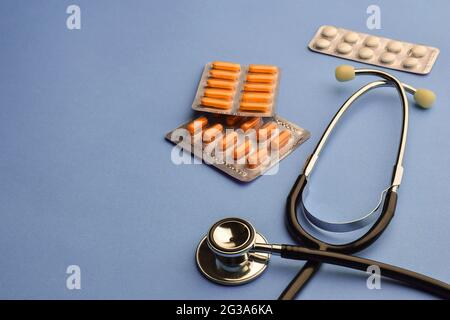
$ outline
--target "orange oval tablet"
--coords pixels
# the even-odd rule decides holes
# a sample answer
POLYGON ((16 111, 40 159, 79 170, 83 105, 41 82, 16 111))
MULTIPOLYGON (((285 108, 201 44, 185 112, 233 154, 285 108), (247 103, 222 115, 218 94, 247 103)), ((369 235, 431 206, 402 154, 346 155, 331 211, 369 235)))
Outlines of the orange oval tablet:
POLYGON ((228 126, 234 126, 242 119, 244 118, 240 116, 227 116, 225 122, 228 126))
POLYGON ((246 139, 245 142, 241 143, 241 144, 235 147, 233 155, 235 160, 237 160, 245 156, 250 152, 251 146, 251 141, 248 139, 246 139))
POLYGON ((251 129, 254 129, 260 125, 261 119, 262 118, 256 117, 252 117, 241 124, 240 128, 245 132, 251 129))
POLYGON ((251 64, 249 67, 249 72, 256 73, 263 73, 276 74, 278 71, 278 67, 271 65, 263 65, 251 64))
POLYGON ((255 152, 248 156, 247 161, 247 167, 251 169, 257 168, 258 167, 268 159, 268 153, 267 148, 263 147, 265 148, 261 148, 255 152))
POLYGON ((231 131, 233 132, 228 132, 221 141, 221 143, 220 147, 222 151, 224 151, 231 147, 236 145, 238 137, 238 133, 235 131, 231 131))
POLYGON ((274 150, 278 150, 282 148, 287 144, 291 137, 291 132, 287 130, 283 131, 276 137, 271 141, 271 145, 274 150))
POLYGON ((269 84, 256 83, 252 83, 248 82, 246 84, 245 82, 244 89, 245 91, 258 92, 269 92, 267 93, 273 92, 274 88, 274 86, 269 84))
POLYGON ((248 92, 244 92, 242 96, 242 101, 247 102, 253 102, 270 103, 272 100, 273 95, 269 93, 260 93, 248 92))
POLYGON ((232 106, 232 102, 231 100, 217 99, 213 98, 203 97, 201 100, 201 104, 204 106, 216 108, 221 109, 230 109, 232 106))
POLYGON ((204 91, 204 95, 205 97, 216 98, 220 99, 231 100, 233 97, 235 92, 233 91, 235 90, 222 89, 210 88, 206 88, 204 91))
POLYGON ((266 112, 270 110, 272 105, 271 103, 267 103, 249 102, 241 102, 240 105, 240 111, 244 111, 261 112, 266 112))
POLYGON ((208 119, 205 117, 201 117, 189 123, 186 127, 186 128, 190 133, 192 135, 202 130, 206 127, 208 123, 208 119))
POLYGON ((257 137, 258 141, 263 141, 267 140, 278 127, 277 123, 272 121, 263 125, 257 132, 257 137))
POLYGON ((211 69, 209 73, 210 77, 219 79, 232 80, 234 81, 238 79, 239 73, 237 72, 221 70, 211 69))
POLYGON ((223 126, 220 124, 215 124, 204 131, 203 136, 203 141, 207 143, 209 143, 213 141, 221 134, 223 130, 223 126))
POLYGON ((240 64, 233 63, 227 62, 216 61, 212 63, 212 67, 215 69, 233 71, 237 72, 241 70, 240 64))
POLYGON ((250 82, 265 83, 273 83, 276 79, 276 75, 270 74, 251 73, 248 73, 246 79, 246 80, 250 82))

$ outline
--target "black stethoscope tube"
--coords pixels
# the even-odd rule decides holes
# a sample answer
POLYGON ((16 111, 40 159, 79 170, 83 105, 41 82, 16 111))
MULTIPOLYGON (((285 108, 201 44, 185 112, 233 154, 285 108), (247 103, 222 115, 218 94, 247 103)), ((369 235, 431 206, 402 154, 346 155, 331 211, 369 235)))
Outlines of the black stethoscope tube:
POLYGON ((388 264, 364 258, 322 250, 315 250, 297 246, 283 245, 281 251, 281 258, 300 260, 309 260, 318 263, 326 263, 364 271, 365 271, 371 266, 375 265, 379 267, 381 275, 401 282, 407 285, 432 294, 444 299, 450 299, 450 286, 443 282, 415 272, 388 264))

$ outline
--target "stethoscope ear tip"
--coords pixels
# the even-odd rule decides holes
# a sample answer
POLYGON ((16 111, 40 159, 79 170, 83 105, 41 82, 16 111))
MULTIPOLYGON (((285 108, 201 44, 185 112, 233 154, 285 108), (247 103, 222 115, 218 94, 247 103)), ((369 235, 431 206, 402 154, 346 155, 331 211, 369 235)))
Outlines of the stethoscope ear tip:
POLYGON ((350 81, 354 79, 355 77, 355 69, 353 66, 347 65, 339 65, 335 70, 335 76, 337 81, 342 82, 350 81))
POLYGON ((431 107, 434 103, 436 99, 436 94, 432 91, 428 89, 417 89, 414 95, 414 97, 416 104, 423 108, 427 109, 431 107))

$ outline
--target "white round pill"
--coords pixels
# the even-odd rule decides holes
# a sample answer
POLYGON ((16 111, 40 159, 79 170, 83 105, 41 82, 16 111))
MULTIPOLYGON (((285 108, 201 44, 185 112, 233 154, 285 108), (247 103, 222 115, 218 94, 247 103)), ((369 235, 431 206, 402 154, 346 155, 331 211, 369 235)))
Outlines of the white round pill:
POLYGON ((365 42, 365 46, 369 47, 374 48, 378 47, 380 42, 379 38, 374 36, 370 36, 366 38, 365 42))
POLYGON ((329 43, 331 42, 325 39, 318 39, 315 43, 315 47, 318 49, 323 50, 328 49, 331 43, 329 43))
POLYGON ((361 59, 367 60, 372 58, 374 53, 372 49, 365 47, 364 47, 360 49, 358 54, 361 59))
POLYGON ((411 57, 408 58, 403 61, 403 66, 406 68, 411 69, 417 66, 418 62, 419 61, 415 58, 411 57))
POLYGON ((353 44, 357 42, 359 38, 358 34, 354 32, 349 32, 344 36, 344 40, 345 42, 353 44))
POLYGON ((394 54, 390 52, 385 52, 381 55, 380 60, 381 62, 385 64, 390 64, 394 62, 395 58, 395 54, 394 54))
POLYGON ((388 51, 393 53, 397 53, 401 52, 402 48, 402 44, 400 42, 394 41, 392 41, 388 43, 386 48, 387 48, 388 51))
POLYGON ((427 48, 425 46, 417 45, 419 46, 414 46, 411 50, 411 52, 412 56, 416 58, 420 58, 424 57, 427 51, 427 48))
POLYGON ((325 26, 322 30, 321 35, 328 38, 334 38, 337 34, 338 31, 336 27, 332 26, 325 26))
POLYGON ((347 54, 351 52, 353 48, 352 46, 347 43, 343 42, 337 46, 337 52, 343 54, 347 54))

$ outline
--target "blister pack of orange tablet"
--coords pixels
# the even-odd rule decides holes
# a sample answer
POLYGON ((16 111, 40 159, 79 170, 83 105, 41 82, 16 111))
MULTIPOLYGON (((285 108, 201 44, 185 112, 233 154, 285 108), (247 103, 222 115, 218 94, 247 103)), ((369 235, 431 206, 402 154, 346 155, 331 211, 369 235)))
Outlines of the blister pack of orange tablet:
MULTIPOLYGON (((177 145, 182 149, 192 154, 236 179, 245 182, 249 182, 264 174, 276 173, 279 162, 310 137, 310 132, 278 116, 270 117, 251 117, 227 116, 205 113, 171 131, 166 135, 166 139, 177 145)), ((181 157, 173 160, 177 163, 183 163, 182 155, 176 152, 171 157, 181 157)))
POLYGON ((275 115, 275 106, 278 90, 280 71, 278 67, 270 65, 259 65, 255 64, 247 65, 241 65, 236 63, 215 61, 211 63, 206 64, 200 80, 192 108, 198 111, 230 115, 267 117, 275 115))

